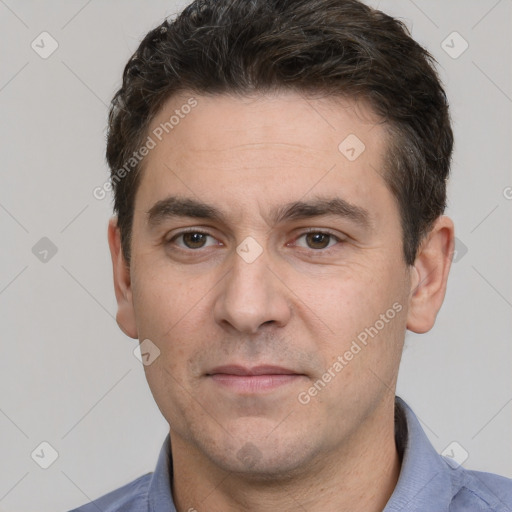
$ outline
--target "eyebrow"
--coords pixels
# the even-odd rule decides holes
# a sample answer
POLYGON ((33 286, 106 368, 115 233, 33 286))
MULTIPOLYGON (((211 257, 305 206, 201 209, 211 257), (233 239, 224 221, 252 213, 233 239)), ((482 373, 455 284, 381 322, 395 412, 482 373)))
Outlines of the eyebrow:
POLYGON ((323 216, 336 216, 350 220, 364 227, 370 227, 370 215, 368 211, 341 198, 337 197, 333 198, 316 198, 310 201, 300 201, 289 203, 278 208, 272 215, 272 221, 276 224, 283 221, 288 221, 299 220, 323 216))
MULTIPOLYGON (((370 215, 368 211, 339 197, 332 198, 315 198, 309 201, 299 201, 288 203, 277 208, 270 215, 271 222, 275 224, 286 221, 300 220, 323 216, 336 216, 350 220, 364 227, 370 227, 370 215)), ((188 198, 182 198, 175 196, 169 196, 153 205, 147 213, 148 217, 148 224, 152 227, 156 227, 167 219, 185 217, 214 221, 226 224, 226 215, 216 207, 203 202, 188 198)))

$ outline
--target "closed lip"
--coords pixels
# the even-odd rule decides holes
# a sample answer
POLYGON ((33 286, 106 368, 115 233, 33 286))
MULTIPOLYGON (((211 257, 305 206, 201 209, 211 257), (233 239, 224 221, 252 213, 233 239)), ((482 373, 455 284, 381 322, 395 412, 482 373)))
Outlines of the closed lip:
POLYGON ((219 374, 242 376, 280 375, 304 375, 302 374, 290 369, 271 365, 262 365, 251 367, 246 367, 239 365, 225 365, 214 368, 207 373, 208 376, 219 374))

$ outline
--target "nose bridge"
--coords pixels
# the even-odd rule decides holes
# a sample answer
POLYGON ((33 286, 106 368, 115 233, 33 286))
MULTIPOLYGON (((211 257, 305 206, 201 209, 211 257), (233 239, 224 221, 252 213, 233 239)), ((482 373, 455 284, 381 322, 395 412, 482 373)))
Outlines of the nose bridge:
POLYGON ((270 263, 270 254, 252 239, 245 239, 237 248, 231 259, 231 268, 224 281, 224 285, 215 305, 215 316, 218 323, 228 323, 239 332, 255 333, 262 324, 272 321, 281 326, 289 319, 289 309, 286 295, 280 284, 268 267, 270 263))

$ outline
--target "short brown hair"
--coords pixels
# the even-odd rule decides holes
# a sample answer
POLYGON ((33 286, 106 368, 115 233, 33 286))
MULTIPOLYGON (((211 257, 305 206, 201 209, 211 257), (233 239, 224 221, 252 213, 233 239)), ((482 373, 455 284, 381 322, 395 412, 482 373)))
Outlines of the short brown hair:
POLYGON ((453 142, 447 99, 435 67, 435 60, 424 48, 412 39, 406 26, 401 22, 356 0, 195 0, 172 21, 167 20, 147 34, 125 67, 122 86, 113 98, 110 110, 106 157, 110 167, 114 201, 125 259, 130 262, 130 243, 135 197, 141 173, 141 164, 137 163, 121 180, 117 173, 146 139, 149 124, 167 99, 178 92, 189 91, 199 94, 251 94, 268 91, 293 91, 359 99, 367 102, 383 121, 392 136, 386 155, 384 177, 399 206, 403 235, 404 258, 407 264, 413 264, 421 239, 446 207, 446 182, 449 172, 453 142))

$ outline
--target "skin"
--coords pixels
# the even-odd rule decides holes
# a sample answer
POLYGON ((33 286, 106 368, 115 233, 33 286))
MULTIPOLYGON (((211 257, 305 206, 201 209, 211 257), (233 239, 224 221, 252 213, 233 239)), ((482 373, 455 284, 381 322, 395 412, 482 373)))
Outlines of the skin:
MULTIPOLYGON (((382 511, 396 484, 401 467, 394 440, 394 393, 406 329, 419 333, 430 330, 443 300, 453 251, 453 221, 441 215, 423 241, 413 267, 404 262, 399 209, 381 174, 387 142, 385 126, 363 105, 348 99, 312 99, 291 92, 247 97, 193 95, 199 104, 147 155, 135 203, 130 266, 124 261, 115 217, 108 225, 118 307, 117 322, 126 335, 155 343, 161 354, 144 368, 151 391, 170 428, 174 473, 172 485, 177 511, 220 511, 382 511), (249 368, 263 363, 285 367, 298 374, 285 384, 266 391, 240 392, 217 383, 209 374, 215 366, 238 363, 249 368), (339 197, 368 212, 367 226, 348 218, 332 215, 274 222, 271 211, 288 203, 313 199, 339 197), (298 395, 312 387, 365 329, 371 326, 397 302, 403 308, 306 404, 299 403, 298 395), (223 221, 185 217, 166 217, 152 224, 148 213, 155 204, 171 195, 211 204, 223 212, 223 221), (337 147, 351 133, 365 143, 365 150, 352 162, 337 147), (235 249, 250 235, 263 250, 253 262, 247 263, 235 249), (189 249, 191 237, 176 236, 185 228, 197 229, 209 235, 198 240, 205 246, 189 249), (318 237, 304 234, 311 227, 318 237)), ((148 133, 171 116, 191 95, 170 97, 152 123, 148 133)))

